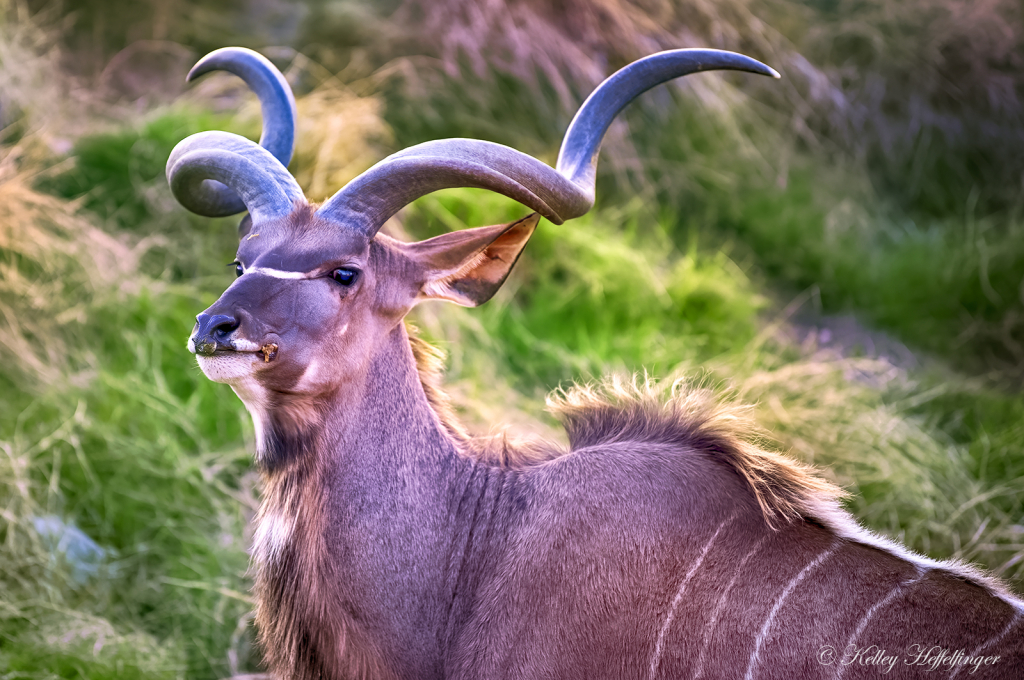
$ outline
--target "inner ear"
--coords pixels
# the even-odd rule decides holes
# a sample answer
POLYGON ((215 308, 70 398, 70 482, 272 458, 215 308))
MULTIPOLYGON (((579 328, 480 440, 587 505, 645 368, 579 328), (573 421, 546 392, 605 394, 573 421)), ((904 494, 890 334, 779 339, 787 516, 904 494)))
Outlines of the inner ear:
POLYGON ((423 299, 445 299, 464 306, 474 307, 484 303, 494 295, 506 279, 536 227, 540 216, 534 213, 524 218, 508 224, 468 229, 447 233, 418 243, 408 244, 407 251, 423 273, 419 297, 423 299))

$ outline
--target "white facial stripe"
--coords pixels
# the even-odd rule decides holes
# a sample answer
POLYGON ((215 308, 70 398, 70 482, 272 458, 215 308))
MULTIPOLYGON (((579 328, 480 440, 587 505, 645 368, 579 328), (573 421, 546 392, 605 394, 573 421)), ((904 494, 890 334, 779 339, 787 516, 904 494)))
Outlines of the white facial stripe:
POLYGON ((286 279, 299 280, 312 278, 311 272, 302 272, 286 271, 263 267, 253 267, 245 270, 243 274, 259 274, 280 279, 286 279))

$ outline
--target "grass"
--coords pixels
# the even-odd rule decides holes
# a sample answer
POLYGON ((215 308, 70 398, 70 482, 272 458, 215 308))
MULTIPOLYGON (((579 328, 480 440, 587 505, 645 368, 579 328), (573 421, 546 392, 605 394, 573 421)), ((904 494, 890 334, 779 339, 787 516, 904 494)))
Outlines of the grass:
MULTIPOLYGON (((563 225, 541 224, 513 275, 494 300, 471 314, 491 341, 489 350, 501 357, 516 385, 524 391, 553 389, 560 381, 596 379, 609 370, 667 372, 682 360, 704 361, 741 347, 757 333, 757 314, 767 303, 724 249, 707 253, 694 238, 685 251, 676 251, 668 234, 656 224, 653 228, 638 224, 635 212, 629 206, 616 210, 601 210, 563 225)), ((417 238, 425 237, 438 228, 457 229, 492 221, 512 221, 523 216, 523 207, 500 196, 469 189, 445 191, 416 202, 403 222, 417 238)))
MULTIPOLYGON (((528 433, 561 436, 541 411, 544 393, 564 382, 635 371, 704 381, 749 403, 783 449, 814 464, 853 493, 850 509, 869 526, 931 555, 976 561, 1024 591, 1024 497, 1024 399, 1020 394, 1022 223, 1011 202, 969 192, 948 204, 925 206, 903 189, 887 187, 869 161, 819 144, 826 123, 805 111, 800 135, 778 121, 779 99, 741 94, 755 80, 709 76, 678 92, 664 91, 631 111, 606 144, 595 211, 563 226, 542 222, 512 276, 493 301, 474 311, 431 302, 415 311, 414 322, 449 355, 447 384, 462 415, 477 432, 503 422, 528 433), (811 298, 827 313, 850 312, 906 342, 919 359, 908 367, 846 347, 842 353, 796 330, 817 324, 811 298)), ((233 112, 209 113, 231 79, 211 80, 180 105, 98 118, 95 100, 67 124, 68 95, 48 39, 0 30, 6 133, 0 137, 0 631, 0 678, 220 677, 258 671, 260 657, 252 648, 246 550, 259 487, 250 468, 251 424, 231 390, 205 380, 183 348, 192 319, 230 283, 235 221, 191 218, 173 202, 163 180, 163 161, 178 138, 212 127, 255 135, 257 117, 250 100, 233 112)), ((494 139, 551 160, 571 111, 561 101, 586 85, 588 61, 560 81, 547 75, 565 54, 549 43, 536 76, 460 59, 465 74, 415 69, 413 80, 381 85, 381 96, 357 96, 371 81, 348 86, 296 58, 288 71, 298 81, 319 83, 299 98, 300 134, 293 171, 313 198, 323 197, 392 149, 438 136, 465 135, 494 139)), ((523 217, 522 206, 468 188, 429 195, 401 214, 396 229, 411 238, 523 217)), ((722 39, 778 51, 810 29, 803 13, 755 31, 746 4, 721 3, 722 39)), ((642 17, 629 13, 624 30, 641 46, 642 17)), ((923 174, 914 181, 930 192, 942 190, 948 180, 923 174)), ((822 73, 840 66, 838 53, 817 58, 822 73)), ((929 150, 955 162, 956 145, 929 150)), ((696 17, 715 19, 714 7, 702 4, 696 17)))
MULTIPOLYGON (((935 0, 748 4, 737 2, 647 3, 641 11, 630 2, 564 3, 553 9, 529 0, 508 3, 486 15, 469 11, 465 0, 426 3, 409 1, 397 18, 417 16, 407 25, 419 47, 438 60, 406 60, 386 72, 406 74, 391 82, 385 116, 402 145, 448 136, 480 137, 509 144, 550 161, 573 111, 599 80, 619 65, 660 48, 703 45, 743 51, 771 63, 783 73, 782 81, 720 73, 687 77, 679 86, 646 93, 624 116, 605 144, 597 195, 617 204, 639 195, 684 217, 672 231, 677 244, 685 249, 691 227, 725 237, 734 256, 747 260, 793 295, 811 285, 819 286, 825 311, 857 310, 867 321, 972 373, 1010 373, 1015 390, 1024 369, 1024 333, 1019 286, 1024 270, 1020 247, 1020 166, 1024 112, 1016 92, 1024 46, 1017 4, 1002 0, 982 5, 935 0)), ((663 218, 656 210, 645 213, 648 222, 663 218)))
POLYGON ((85 136, 76 140, 71 152, 74 168, 42 178, 38 187, 44 191, 69 200, 75 199, 105 222, 124 230, 151 230, 150 223, 159 212, 153 204, 152 188, 163 182, 166 160, 175 144, 186 136, 203 131, 228 129, 232 122, 230 117, 199 111, 166 113, 141 124, 138 128, 85 136))
POLYGON ((953 556, 983 564, 1005 578, 1019 591, 1022 573, 1019 517, 1023 508, 1019 490, 1023 476, 1019 421, 1006 416, 1021 409, 1021 399, 960 385, 958 376, 945 375, 941 380, 910 375, 886 361, 864 358, 842 358, 826 350, 792 362, 762 356, 763 367, 740 377, 740 396, 758 402, 759 418, 791 452, 819 466, 853 494, 849 508, 866 526, 895 538, 928 555, 953 556), (961 429, 959 441, 949 433, 950 420, 955 420, 987 399, 1005 409, 982 426, 978 422, 961 429), (999 442, 995 448, 983 443, 992 438, 999 442), (981 461, 1000 462, 989 468, 981 461))
POLYGON ((786 192, 763 188, 744 191, 744 199, 719 208, 721 228, 751 248, 765 274, 795 290, 817 286, 825 312, 857 309, 865 320, 890 332, 913 347, 943 357, 968 372, 994 375, 1015 390, 1024 375, 1024 304, 1018 291, 1024 274, 1024 241, 1021 220, 1015 211, 978 216, 968 204, 961 214, 943 218, 913 217, 883 206, 871 208, 855 197, 841 199, 830 205, 823 204, 822 195, 836 195, 811 167, 791 173, 786 192))
POLYGON ((0 248, 6 324, 1 335, 5 366, 0 409, 2 504, 7 509, 1 522, 4 606, 0 624, 0 666, 28 677, 86 677, 211 675, 229 670, 225 653, 248 610, 244 530, 255 499, 242 437, 248 426, 238 405, 178 358, 191 313, 212 298, 195 287, 148 279, 137 270, 141 254, 70 212, 65 205, 9 178, 3 184, 5 238, 0 248), (79 529, 103 550, 105 558, 94 575, 76 579, 66 549, 42 539, 34 521, 52 515, 79 529))

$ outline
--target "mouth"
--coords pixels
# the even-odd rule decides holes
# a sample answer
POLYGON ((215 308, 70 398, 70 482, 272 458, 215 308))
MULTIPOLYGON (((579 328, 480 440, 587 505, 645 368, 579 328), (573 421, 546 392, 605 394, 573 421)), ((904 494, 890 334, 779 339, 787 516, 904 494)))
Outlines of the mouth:
POLYGON ((204 374, 212 381, 231 384, 251 379, 259 372, 264 363, 264 356, 258 351, 241 351, 226 349, 221 349, 209 354, 196 353, 197 363, 204 374))
POLYGON ((194 337, 190 337, 187 346, 188 350, 200 357, 222 357, 249 354, 262 356, 264 363, 269 363, 276 359, 278 355, 279 345, 274 342, 267 342, 262 345, 258 345, 251 341, 243 339, 236 339, 225 343, 217 341, 206 340, 199 343, 195 343, 194 337))
POLYGON ((196 355, 197 363, 205 375, 213 381, 232 384, 250 379, 265 366, 275 361, 279 355, 279 346, 275 338, 268 338, 262 344, 239 338, 226 343, 222 342, 204 342, 196 343, 194 338, 189 338, 188 349, 196 355))
POLYGON ((217 348, 212 351, 205 350, 201 347, 196 349, 195 354, 199 357, 223 357, 241 355, 250 355, 262 357, 264 363, 270 363, 277 357, 279 346, 274 343, 268 343, 255 350, 242 350, 227 348, 217 348))

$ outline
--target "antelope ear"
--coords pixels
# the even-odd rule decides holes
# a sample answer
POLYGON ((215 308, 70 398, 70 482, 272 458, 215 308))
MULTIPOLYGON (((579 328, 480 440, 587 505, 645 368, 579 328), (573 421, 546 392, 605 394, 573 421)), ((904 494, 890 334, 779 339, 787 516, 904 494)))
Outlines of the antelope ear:
POLYGON ((423 274, 418 299, 445 299, 464 306, 475 307, 489 300, 503 283, 538 224, 540 214, 534 213, 525 218, 508 224, 462 230, 448 233, 420 242, 407 245, 409 255, 418 263, 423 274))
POLYGON ((251 215, 247 212, 238 225, 238 235, 240 240, 246 237, 251 231, 253 225, 251 215))

